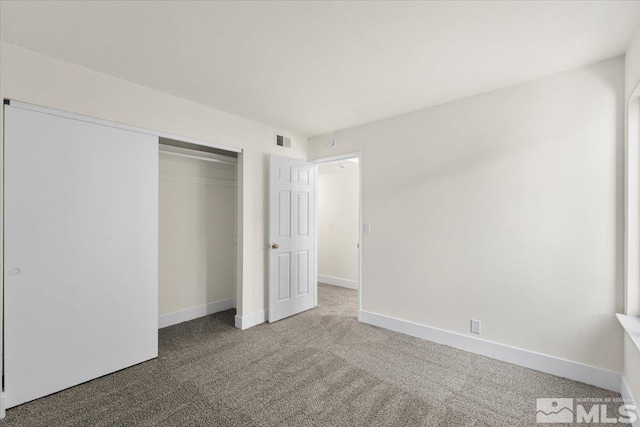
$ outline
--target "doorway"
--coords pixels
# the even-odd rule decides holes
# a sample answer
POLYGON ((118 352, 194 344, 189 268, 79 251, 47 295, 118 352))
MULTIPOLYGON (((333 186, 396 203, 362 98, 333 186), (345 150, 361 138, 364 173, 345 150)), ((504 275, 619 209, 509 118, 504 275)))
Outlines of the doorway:
POLYGON ((160 328, 214 313, 230 311, 224 320, 233 325, 237 298, 237 257, 238 235, 237 230, 238 168, 238 153, 161 137, 159 143, 159 324, 160 328))
POLYGON ((318 287, 317 305, 337 305, 345 315, 355 316, 360 312, 361 289, 361 153, 352 153, 344 155, 316 160, 317 190, 317 253, 316 266, 318 287))

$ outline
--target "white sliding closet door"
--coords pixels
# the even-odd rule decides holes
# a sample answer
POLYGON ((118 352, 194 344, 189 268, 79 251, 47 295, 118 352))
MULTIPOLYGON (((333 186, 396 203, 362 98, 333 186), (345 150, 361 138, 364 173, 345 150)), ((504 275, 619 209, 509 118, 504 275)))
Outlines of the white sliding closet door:
POLYGON ((5 381, 6 407, 12 407, 138 363, 157 357, 158 137, 5 105, 5 178, 4 233, 5 381))

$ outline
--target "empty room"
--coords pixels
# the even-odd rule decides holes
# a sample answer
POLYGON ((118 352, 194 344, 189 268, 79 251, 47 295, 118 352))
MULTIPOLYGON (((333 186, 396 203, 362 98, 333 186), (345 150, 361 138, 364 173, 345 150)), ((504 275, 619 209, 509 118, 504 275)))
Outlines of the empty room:
POLYGON ((640 107, 640 1, 20 1, 0 0, 1 198, 0 350, 1 354, 0 426, 525 426, 543 424, 640 425, 640 107))

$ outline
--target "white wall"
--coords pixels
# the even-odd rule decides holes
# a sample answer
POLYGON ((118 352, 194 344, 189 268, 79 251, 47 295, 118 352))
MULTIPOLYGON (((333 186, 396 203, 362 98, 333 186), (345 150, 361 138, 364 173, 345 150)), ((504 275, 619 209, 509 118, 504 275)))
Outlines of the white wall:
POLYGON ((622 57, 597 64, 366 125, 332 133, 338 144, 334 150, 327 148, 328 135, 309 139, 310 159, 363 150, 363 221, 372 223, 372 233, 363 235, 362 309, 470 336, 470 319, 481 319, 483 339, 619 372, 622 368, 622 334, 613 314, 622 308, 623 266, 623 151, 624 65, 622 57))
POLYGON ((240 206, 244 223, 239 247, 243 268, 237 275, 244 285, 238 289, 238 314, 259 312, 266 309, 266 240, 268 153, 274 153, 302 159, 307 157, 307 138, 287 133, 292 139, 293 148, 289 149, 275 147, 273 142, 276 129, 266 125, 159 92, 66 62, 30 51, 2 42, 0 46, 0 96, 49 107, 141 127, 233 146, 244 150, 240 165, 242 172, 239 183, 245 187, 240 193, 240 206))
POLYGON ((236 297, 236 245, 233 240, 236 235, 237 189, 237 166, 186 158, 160 153, 159 208, 159 312, 160 316, 236 297))
POLYGON ((625 92, 628 97, 631 93, 640 82, 640 30, 632 40, 625 55, 625 92))
POLYGON ((341 170, 337 164, 320 165, 318 173, 318 270, 319 280, 329 282, 333 279, 338 279, 344 283, 355 286, 357 277, 358 209, 358 173, 357 165, 344 161, 351 164, 341 170))
MULTIPOLYGON (((625 57, 625 100, 628 100, 626 121, 627 129, 627 167, 626 198, 627 202, 626 211, 626 240, 627 244, 626 261, 626 275, 627 279, 626 288, 626 314, 640 316, 640 169, 640 99, 634 91, 640 82, 640 31, 630 44, 625 57), (636 95, 630 100, 632 93, 636 95)), ((623 374, 632 394, 636 399, 640 399, 640 353, 629 337, 625 335, 624 346, 624 367, 623 374)))

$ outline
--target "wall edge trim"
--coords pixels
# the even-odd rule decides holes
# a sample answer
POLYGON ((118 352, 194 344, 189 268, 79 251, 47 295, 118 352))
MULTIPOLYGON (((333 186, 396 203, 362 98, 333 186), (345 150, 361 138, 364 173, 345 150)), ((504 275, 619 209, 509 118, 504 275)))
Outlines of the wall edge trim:
POLYGON ((158 321, 158 329, 164 328, 170 326, 198 318, 210 315, 218 312, 227 310, 232 308, 236 308, 236 297, 218 301, 174 312, 159 316, 158 321))
POLYGON ((464 335, 458 333, 362 310, 358 314, 358 320, 364 323, 412 336, 491 358, 572 380, 581 382, 617 392, 621 392, 621 373, 561 358, 464 335))

